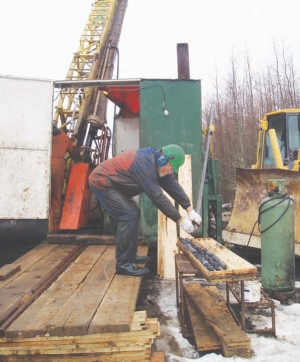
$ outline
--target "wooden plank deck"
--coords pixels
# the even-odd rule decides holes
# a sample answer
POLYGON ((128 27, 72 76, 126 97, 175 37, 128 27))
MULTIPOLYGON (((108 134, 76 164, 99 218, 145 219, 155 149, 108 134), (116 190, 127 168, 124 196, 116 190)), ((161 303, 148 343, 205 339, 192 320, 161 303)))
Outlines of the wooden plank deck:
MULTIPOLYGON (((133 277, 115 274, 115 245, 87 245, 76 255, 74 260, 66 264, 65 268, 43 293, 39 293, 40 285, 47 276, 51 276, 72 253, 76 252, 78 245, 56 244, 41 244, 16 261, 20 267, 13 274, 0 281, 0 330, 2 334, 0 340, 0 361, 8 361, 17 356, 29 357, 33 360, 56 361, 54 354, 59 362, 62 355, 65 360, 76 360, 75 355, 81 352, 78 361, 87 361, 96 356, 101 360, 102 353, 106 355, 108 361, 112 360, 119 361, 122 353, 127 354, 130 361, 150 361, 152 339, 159 335, 159 322, 155 319, 147 319, 146 313, 135 312, 136 304, 141 283, 143 277, 133 277), (19 316, 17 306, 22 306, 27 306, 19 316), (14 319, 10 325, 6 326, 7 317, 14 319), (80 347, 76 346, 75 338, 79 340, 82 336, 80 347)), ((139 255, 147 255, 148 247, 139 245, 139 255)))

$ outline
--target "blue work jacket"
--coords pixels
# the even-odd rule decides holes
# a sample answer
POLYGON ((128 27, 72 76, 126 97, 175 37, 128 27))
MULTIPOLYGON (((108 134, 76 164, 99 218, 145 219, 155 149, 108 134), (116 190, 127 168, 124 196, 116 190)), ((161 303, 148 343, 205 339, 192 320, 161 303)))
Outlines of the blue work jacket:
POLYGON ((169 218, 176 222, 182 217, 176 208, 164 194, 163 189, 184 209, 187 209, 191 204, 190 200, 186 193, 178 182, 173 174, 168 175, 160 178, 157 171, 157 159, 161 151, 150 147, 136 150, 132 150, 118 155, 102 162, 93 170, 89 178, 89 182, 94 186, 102 190, 110 190, 117 189, 129 198, 135 196, 144 192, 160 211, 169 218))

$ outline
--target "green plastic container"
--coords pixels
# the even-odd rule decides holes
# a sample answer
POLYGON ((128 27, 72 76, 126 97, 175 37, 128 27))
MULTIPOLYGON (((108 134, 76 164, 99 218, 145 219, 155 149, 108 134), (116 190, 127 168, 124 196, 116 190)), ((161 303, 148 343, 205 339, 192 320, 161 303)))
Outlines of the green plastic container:
POLYGON ((294 241, 294 201, 288 197, 274 193, 273 195, 262 200, 260 206, 260 219, 261 241, 261 273, 263 289, 269 294, 277 292, 287 297, 292 296, 295 291, 295 264, 294 241))

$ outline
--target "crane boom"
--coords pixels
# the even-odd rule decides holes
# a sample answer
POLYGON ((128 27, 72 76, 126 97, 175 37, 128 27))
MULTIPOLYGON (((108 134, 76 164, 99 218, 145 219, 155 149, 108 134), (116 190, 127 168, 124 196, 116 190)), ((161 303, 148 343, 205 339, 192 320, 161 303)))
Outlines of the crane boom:
MULTIPOLYGON (((128 0, 97 0, 94 3, 81 37, 78 50, 74 53, 71 64, 65 80, 75 81, 101 79, 111 79, 113 75, 113 66, 122 25, 128 0)), ((54 119, 57 125, 68 130, 69 136, 77 139, 80 145, 83 139, 81 132, 83 124, 86 119, 91 108, 95 108, 94 88, 76 89, 61 89, 55 109, 54 119)), ((101 110, 103 118, 107 106, 102 104, 101 110)), ((98 99, 96 111, 99 113, 99 101, 98 99)))

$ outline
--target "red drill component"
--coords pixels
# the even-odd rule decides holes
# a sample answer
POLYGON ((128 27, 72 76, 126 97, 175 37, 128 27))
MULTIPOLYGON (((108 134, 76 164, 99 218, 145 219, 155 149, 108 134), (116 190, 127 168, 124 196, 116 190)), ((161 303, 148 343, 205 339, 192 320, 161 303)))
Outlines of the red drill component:
POLYGON ((90 205, 91 191, 88 184, 88 178, 90 174, 90 168, 89 164, 85 163, 75 163, 72 167, 68 183, 60 225, 60 229, 70 229, 75 230, 80 228, 86 226, 88 219, 89 207, 90 205))

